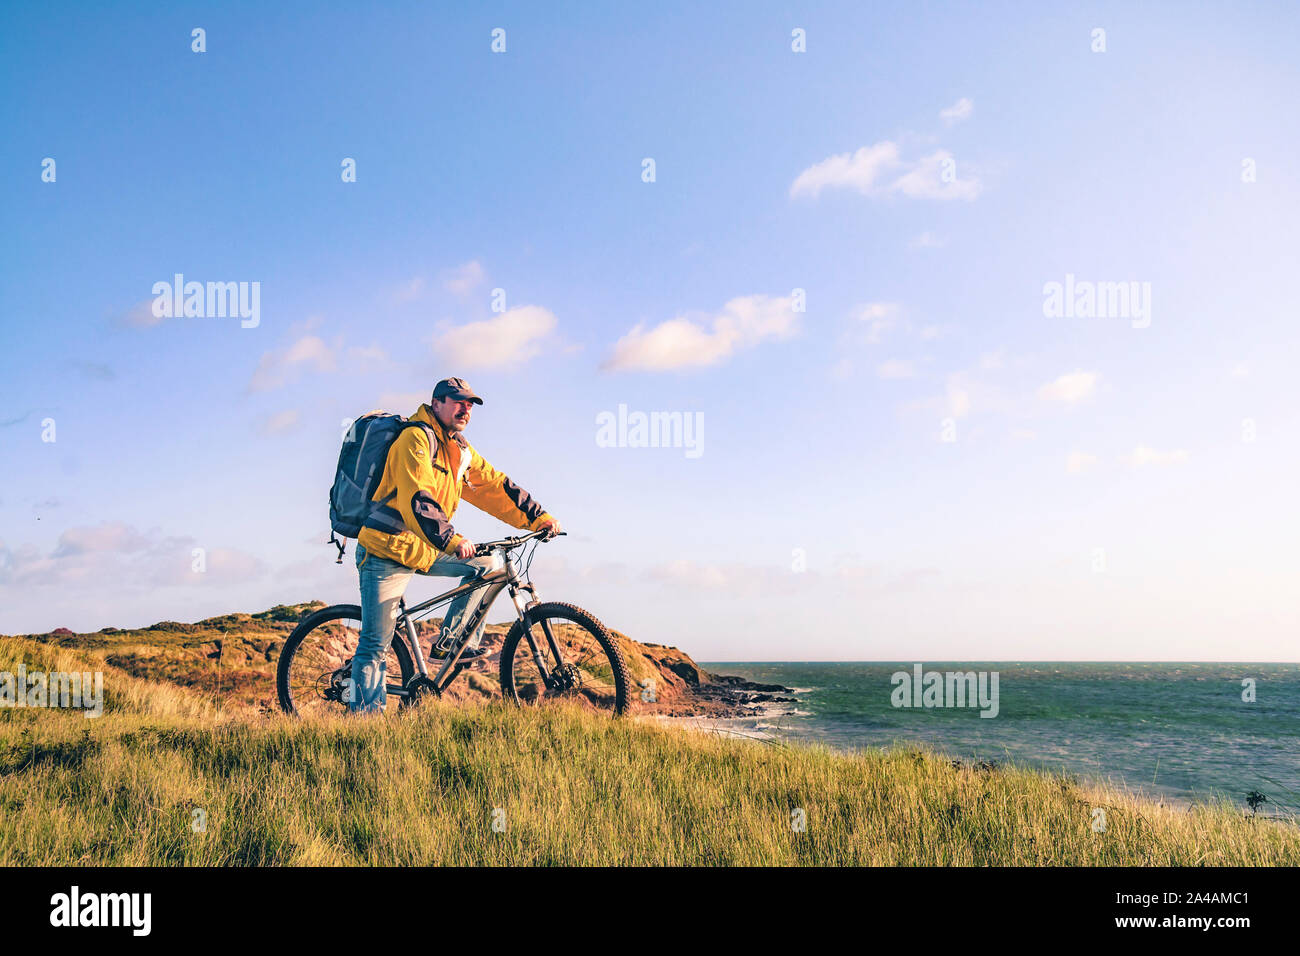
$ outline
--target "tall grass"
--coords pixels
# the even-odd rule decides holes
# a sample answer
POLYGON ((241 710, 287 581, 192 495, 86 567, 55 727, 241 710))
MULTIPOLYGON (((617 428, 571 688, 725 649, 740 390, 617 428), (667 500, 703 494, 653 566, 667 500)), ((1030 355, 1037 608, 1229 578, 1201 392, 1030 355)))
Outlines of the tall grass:
POLYGON ((437 703, 416 713, 373 720, 336 719, 312 723, 281 719, 211 725, 191 717, 111 714, 96 721, 10 719, 0 725, 0 862, 7 864, 221 865, 312 864, 1127 864, 1300 864, 1300 829, 1250 817, 1226 805, 1177 811, 1031 771, 954 769, 947 760, 917 751, 883 751, 845 757, 817 747, 774 747, 713 736, 685 728, 603 720, 564 708, 521 713, 496 705, 461 708, 437 703), (1106 832, 1093 832, 1094 807, 1106 808, 1106 832), (195 832, 196 808, 205 814, 205 832, 195 832), (807 831, 793 829, 802 809, 807 831))
MULTIPOLYGON (((564 707, 521 712, 499 704, 456 706, 441 702, 372 720, 343 717, 312 722, 219 708, 183 689, 106 673, 112 692, 103 718, 88 720, 76 712, 26 709, 0 710, 0 864, 223 865, 557 864, 1086 865, 1300 864, 1300 827, 1250 817, 1226 804, 1185 809, 1164 808, 1126 793, 1081 786, 1067 778, 1014 768, 980 771, 923 751, 898 749, 845 756, 820 747, 758 744, 645 721, 613 721, 564 707), (1098 806, 1105 810, 1105 832, 1093 831, 1098 806)), ((30 669, 78 666, 70 653, 16 638, 0 640, 0 670, 19 653, 30 669)))

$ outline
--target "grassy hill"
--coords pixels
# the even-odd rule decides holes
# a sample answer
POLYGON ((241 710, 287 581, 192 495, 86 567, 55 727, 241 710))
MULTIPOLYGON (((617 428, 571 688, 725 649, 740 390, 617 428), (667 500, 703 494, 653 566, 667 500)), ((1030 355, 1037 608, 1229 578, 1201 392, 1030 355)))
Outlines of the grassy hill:
MULTIPOLYGON (((737 741, 651 720, 609 721, 563 707, 521 712, 486 699, 444 703, 370 720, 348 717, 308 723, 265 712, 237 695, 224 702, 206 683, 140 677, 150 660, 164 673, 202 676, 192 670, 187 643, 208 634, 164 629, 158 646, 141 643, 139 632, 104 633, 102 645, 0 636, 0 671, 103 669, 107 706, 98 720, 67 710, 0 708, 0 865, 537 864, 1300 865, 1300 826, 1252 817, 1226 804, 1179 810, 1057 776, 1011 768, 981 770, 912 748, 844 756, 823 748, 737 741), (1098 807, 1105 811, 1105 832, 1093 831, 1098 807), (800 810, 807 830, 792 827, 800 810)), ((230 669, 264 672, 267 652, 230 669)), ((265 631, 280 633, 272 610, 265 631)))
MULTIPOLYGON (((21 639, 50 647, 74 650, 84 659, 134 677, 182 687, 228 711, 269 714, 277 711, 275 672, 280 647, 302 617, 324 606, 320 601, 278 606, 260 613, 232 613, 193 623, 166 621, 144 628, 126 630, 111 627, 83 635, 62 629, 43 634, 21 635, 21 639)), ((666 714, 720 710, 719 702, 695 691, 711 677, 685 653, 673 647, 638 642, 617 631, 611 632, 622 648, 629 676, 637 688, 644 679, 655 680, 657 705, 642 707, 643 712, 666 714)), ((450 690, 451 699, 461 701, 487 700, 499 696, 497 651, 510 625, 488 624, 482 641, 489 654, 472 665, 450 690)), ((417 627, 427 657, 443 620, 438 616, 419 621, 417 627)))

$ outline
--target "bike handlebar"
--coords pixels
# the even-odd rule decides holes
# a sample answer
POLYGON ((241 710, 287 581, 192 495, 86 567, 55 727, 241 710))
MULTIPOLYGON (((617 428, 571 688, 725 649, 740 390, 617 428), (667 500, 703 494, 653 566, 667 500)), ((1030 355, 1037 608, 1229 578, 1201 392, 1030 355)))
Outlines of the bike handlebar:
POLYGON ((539 530, 525 535, 481 543, 475 546, 475 557, 487 556, 491 551, 499 549, 508 550, 515 548, 534 538, 541 537, 543 541, 560 536, 564 536, 568 532, 551 532, 544 530, 539 530))

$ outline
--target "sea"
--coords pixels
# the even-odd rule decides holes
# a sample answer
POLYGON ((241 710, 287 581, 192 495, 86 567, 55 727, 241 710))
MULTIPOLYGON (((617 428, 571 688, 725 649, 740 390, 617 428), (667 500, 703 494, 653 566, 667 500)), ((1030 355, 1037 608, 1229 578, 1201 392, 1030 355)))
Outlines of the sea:
POLYGON ((718 730, 750 736, 821 742, 841 750, 917 743, 964 761, 987 761, 1062 772, 1185 804, 1221 797, 1271 816, 1300 816, 1300 663, 1140 663, 926 662, 918 679, 916 663, 854 662, 700 662, 709 671, 792 688, 796 703, 768 703, 765 716, 718 722, 718 730), (922 706, 925 697, 911 692, 926 685, 924 673, 984 673, 986 705, 922 706), (989 702, 996 673, 996 717, 989 702))

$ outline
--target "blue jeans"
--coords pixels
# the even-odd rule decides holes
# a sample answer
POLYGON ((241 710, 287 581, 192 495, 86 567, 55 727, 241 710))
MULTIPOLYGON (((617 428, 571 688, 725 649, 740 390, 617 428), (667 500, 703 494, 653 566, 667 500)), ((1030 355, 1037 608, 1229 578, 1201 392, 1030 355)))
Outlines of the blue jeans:
MULTIPOLYGON (((505 565, 498 554, 464 560, 440 553, 428 571, 418 572, 397 562, 369 553, 358 543, 355 550, 360 582, 362 624, 357 648, 352 664, 352 682, 348 701, 351 712, 382 712, 386 705, 386 657, 394 635, 399 602, 414 574, 461 577, 463 583, 505 565)), ((448 606, 440 638, 449 638, 458 635, 467 616, 476 612, 489 589, 483 588, 455 598, 448 606)), ((480 623, 468 647, 475 648, 482 641, 484 622, 480 623)))

